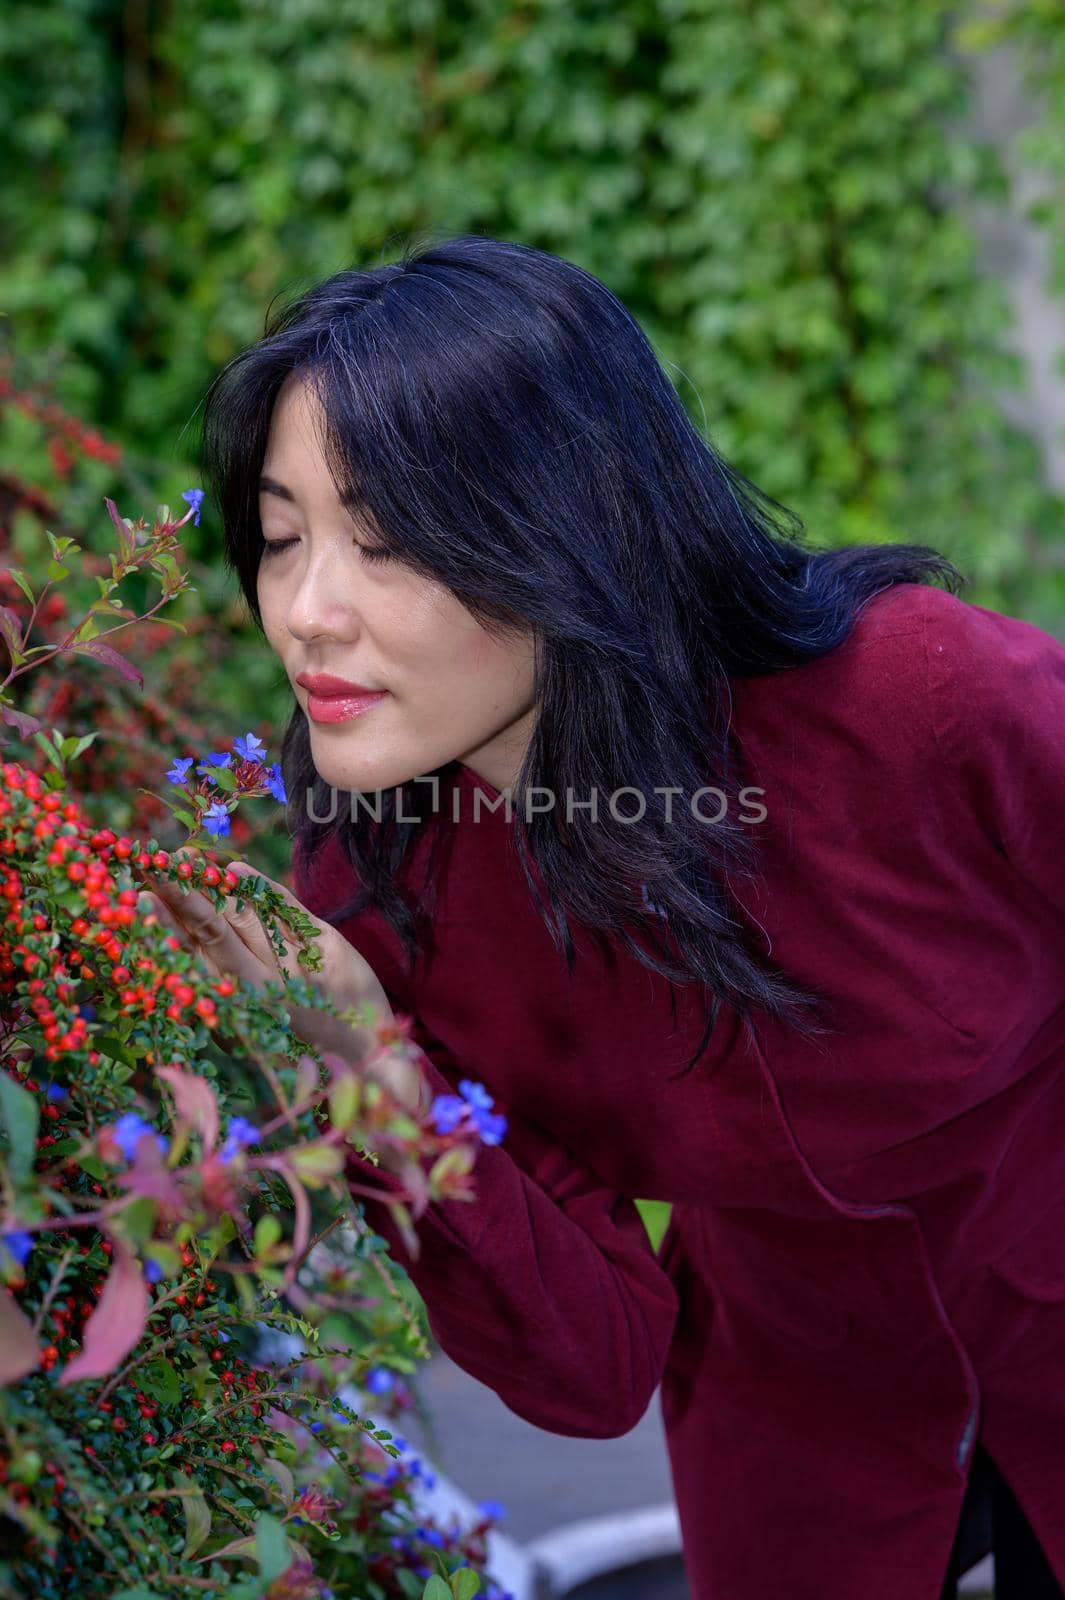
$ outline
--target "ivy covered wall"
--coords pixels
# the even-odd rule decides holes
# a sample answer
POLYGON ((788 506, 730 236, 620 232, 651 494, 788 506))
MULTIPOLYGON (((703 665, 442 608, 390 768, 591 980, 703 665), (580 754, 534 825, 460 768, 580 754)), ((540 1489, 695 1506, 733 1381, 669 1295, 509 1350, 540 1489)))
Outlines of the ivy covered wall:
MULTIPOLYGON (((0 80, 14 114, 0 130, 0 307, 15 356, 52 375, 58 398, 148 455, 170 461, 194 455, 198 404, 214 370, 260 330, 270 299, 345 266, 388 260, 409 232, 479 230, 551 249, 603 277, 644 324, 697 424, 742 470, 802 515, 814 543, 900 538, 942 547, 975 581, 969 596, 1065 633, 1062 503, 1044 488, 1036 446, 1004 417, 998 394, 1024 375, 1006 343, 1010 314, 1002 286, 982 273, 965 203, 1006 199, 1001 159, 959 131, 968 96, 967 58, 995 36, 940 0, 563 0, 181 0, 12 0, 0 22, 0 80)), ((1064 181, 1065 11, 1033 0, 1014 7, 1008 22, 1049 110, 1030 147, 1064 181)), ((1065 287, 1065 205, 1043 218, 1054 234, 1059 289, 1065 287)))

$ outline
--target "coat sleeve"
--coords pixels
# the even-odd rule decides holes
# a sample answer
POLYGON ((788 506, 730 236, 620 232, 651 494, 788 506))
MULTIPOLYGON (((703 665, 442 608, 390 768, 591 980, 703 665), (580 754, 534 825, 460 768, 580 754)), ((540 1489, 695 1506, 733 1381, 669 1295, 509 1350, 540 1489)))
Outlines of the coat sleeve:
POLYGON ((984 833, 1018 873, 1065 916, 1065 645, 1036 625, 955 599, 949 625, 930 631, 928 645, 937 736, 943 756, 959 779, 984 833))
MULTIPOLYGON (((384 1203, 361 1196, 368 1220, 422 1295, 434 1338, 456 1364, 495 1391, 511 1411, 543 1429, 570 1437, 609 1438, 629 1432, 645 1413, 664 1371, 678 1314, 678 1298, 671 1280, 659 1263, 634 1202, 603 1183, 571 1153, 528 1120, 507 1109, 507 1131, 501 1145, 480 1147, 473 1171, 474 1201, 434 1201, 414 1224, 421 1255, 411 1259, 384 1203)), ((453 1093, 467 1072, 415 1016, 412 1036, 423 1052, 423 1071, 433 1094, 453 1093)), ((354 1183, 395 1194, 400 1180, 351 1151, 347 1173, 354 1183)), ((395 1011, 409 1014, 402 988, 382 970, 378 974, 395 1011)), ((358 918, 341 930, 374 965, 372 943, 356 937, 358 918)), ((307 885, 294 861, 295 893, 307 885)))

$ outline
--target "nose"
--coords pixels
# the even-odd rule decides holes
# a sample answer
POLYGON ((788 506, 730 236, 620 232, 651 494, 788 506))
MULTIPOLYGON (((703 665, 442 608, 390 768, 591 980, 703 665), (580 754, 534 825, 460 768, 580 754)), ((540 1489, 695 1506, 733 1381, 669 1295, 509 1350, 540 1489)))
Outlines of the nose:
POLYGON ((324 550, 307 562, 298 579, 288 606, 286 621, 290 634, 303 643, 324 635, 349 642, 357 636, 359 624, 353 593, 354 575, 346 571, 336 555, 324 550))

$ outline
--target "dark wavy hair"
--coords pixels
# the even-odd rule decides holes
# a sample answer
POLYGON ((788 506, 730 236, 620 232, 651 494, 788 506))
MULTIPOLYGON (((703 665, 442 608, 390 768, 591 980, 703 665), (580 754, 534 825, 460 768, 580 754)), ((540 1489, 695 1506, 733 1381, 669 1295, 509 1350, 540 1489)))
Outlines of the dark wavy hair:
MULTIPOLYGON (((490 633, 533 630, 537 721, 514 792, 513 833, 527 884, 569 972, 576 958, 566 911, 671 982, 682 982, 703 984, 708 1024, 686 1073, 704 1052, 725 1000, 749 1026, 752 1005, 783 1017, 807 1038, 827 1032, 817 998, 751 951, 731 911, 728 876, 756 865, 751 837, 729 821, 709 826, 681 803, 669 824, 656 786, 692 794, 705 783, 730 793, 734 753, 727 679, 788 669, 824 656, 845 640, 863 603, 893 584, 941 579, 954 594, 966 580, 948 560, 927 545, 863 545, 820 551, 803 548, 801 521, 725 462, 698 432, 635 318, 603 283, 575 264, 539 249, 491 237, 463 235, 408 244, 396 262, 333 274, 267 318, 264 336, 220 371, 206 397, 203 438, 204 474, 223 521, 226 558, 260 627, 256 589, 261 547, 258 486, 273 406, 282 383, 297 367, 312 382, 323 413, 327 457, 336 485, 397 560, 445 585, 490 633), (525 815, 525 789, 536 784, 576 796, 633 786, 647 799, 640 821, 525 815), (531 855, 548 895, 546 909, 528 870, 531 855), (665 923, 632 890, 642 884, 665 923)), ((394 822, 418 814, 427 790, 410 782, 326 823, 311 820, 328 812, 330 791, 313 767, 306 717, 296 705, 284 734, 281 761, 296 849, 309 859, 329 834, 338 832, 358 886, 357 897, 327 914, 334 926, 373 904, 397 933, 413 966, 433 884, 418 898, 400 891, 398 871, 425 825, 394 822)))

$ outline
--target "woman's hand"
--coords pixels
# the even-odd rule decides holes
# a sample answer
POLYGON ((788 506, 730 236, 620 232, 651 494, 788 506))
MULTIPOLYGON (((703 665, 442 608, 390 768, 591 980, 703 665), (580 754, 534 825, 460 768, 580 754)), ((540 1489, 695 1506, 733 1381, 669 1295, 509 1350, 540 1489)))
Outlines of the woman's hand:
MULTIPOLYGON (((260 873, 282 898, 314 923, 323 959, 318 973, 298 966, 298 942, 280 921, 276 924, 287 948, 281 958, 250 903, 238 910, 234 900, 217 911, 205 895, 194 889, 183 890, 166 878, 152 878, 152 891, 144 891, 143 908, 154 914, 218 976, 232 976, 257 988, 304 975, 340 1010, 369 1002, 385 1024, 393 1019, 392 1009, 378 978, 364 957, 334 928, 308 912, 288 889, 260 873)), ((355 1027, 314 1008, 288 1006, 294 1032, 307 1043, 357 1064, 378 1044, 373 1029, 355 1027)), ((416 1066, 384 1053, 367 1069, 407 1109, 415 1113, 420 1107, 423 1079, 416 1066)), ((246 863, 230 863, 230 870, 239 876, 257 875, 246 863)), ((192 851, 172 853, 171 863, 192 858, 192 851)))

